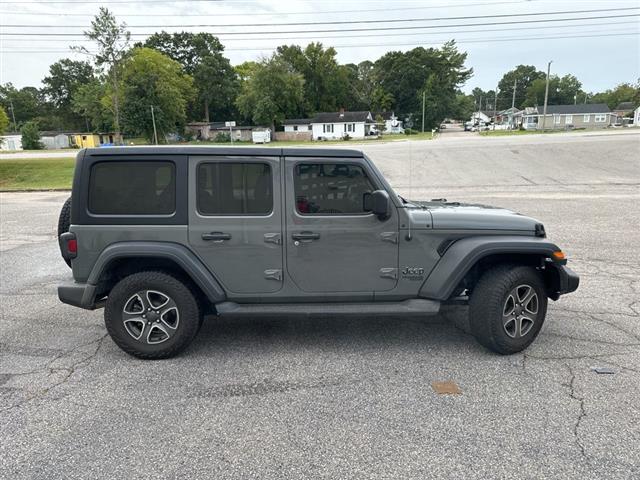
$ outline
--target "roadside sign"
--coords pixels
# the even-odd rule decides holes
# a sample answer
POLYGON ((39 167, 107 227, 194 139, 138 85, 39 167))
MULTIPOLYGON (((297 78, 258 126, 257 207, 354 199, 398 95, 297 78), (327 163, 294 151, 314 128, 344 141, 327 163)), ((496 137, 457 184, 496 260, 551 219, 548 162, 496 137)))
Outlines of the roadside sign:
POLYGON ((236 126, 236 122, 234 121, 226 121, 225 123, 225 127, 234 127, 236 126))

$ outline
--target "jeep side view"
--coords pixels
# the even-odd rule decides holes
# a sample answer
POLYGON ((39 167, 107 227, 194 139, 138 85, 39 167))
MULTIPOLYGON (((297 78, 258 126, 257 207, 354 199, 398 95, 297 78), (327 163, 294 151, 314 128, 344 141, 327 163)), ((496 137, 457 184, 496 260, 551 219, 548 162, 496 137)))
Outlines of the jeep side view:
POLYGON ((60 301, 89 310, 105 306, 105 326, 115 343, 127 353, 147 360, 171 357, 187 347, 198 331, 205 314, 233 316, 333 314, 340 315, 435 315, 445 303, 468 303, 471 331, 481 344, 502 355, 523 351, 538 335, 545 319, 548 300, 577 289, 580 278, 567 267, 564 253, 548 239, 540 222, 504 209, 434 200, 429 202, 410 202, 396 194, 373 163, 360 151, 341 149, 168 147, 130 148, 85 149, 78 153, 71 197, 60 214, 59 241, 62 255, 72 268, 74 281, 58 286, 60 301))

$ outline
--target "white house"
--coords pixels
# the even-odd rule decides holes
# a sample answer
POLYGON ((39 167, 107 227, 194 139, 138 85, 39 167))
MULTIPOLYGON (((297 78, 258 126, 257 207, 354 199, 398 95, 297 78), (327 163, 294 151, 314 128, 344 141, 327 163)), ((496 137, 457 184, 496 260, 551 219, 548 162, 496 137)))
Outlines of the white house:
POLYGON ((312 119, 286 119, 283 123, 285 133, 286 132, 304 132, 311 131, 311 125, 312 119))
POLYGON ((489 123, 491 119, 491 115, 490 115, 486 112, 481 111, 477 111, 472 113, 471 120, 474 124, 480 122, 485 123, 489 123))
POLYGON ((384 131, 385 134, 404 134, 403 121, 398 119, 394 112, 381 112, 372 115, 375 121, 380 115, 384 121, 385 128, 384 131))
POLYGON ((341 139, 348 135, 351 138, 357 138, 362 139, 370 135, 375 123, 370 111, 345 112, 342 108, 339 112, 331 112, 319 113, 311 120, 312 134, 312 140, 324 140, 341 139))
POLYGON ((13 134, 9 134, 0 136, 0 150, 9 151, 19 150, 23 150, 22 143, 22 135, 15 133, 13 134))

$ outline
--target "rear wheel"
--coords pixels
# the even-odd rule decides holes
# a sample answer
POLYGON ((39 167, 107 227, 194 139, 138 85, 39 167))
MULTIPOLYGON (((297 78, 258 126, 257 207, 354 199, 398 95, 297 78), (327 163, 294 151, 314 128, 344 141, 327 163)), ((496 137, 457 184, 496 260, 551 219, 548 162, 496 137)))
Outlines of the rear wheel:
POLYGON ((105 311, 105 325, 114 342, 124 351, 134 356, 145 359, 157 359, 168 358, 178 354, 190 344, 201 325, 202 317, 199 303, 193 291, 184 283, 173 276, 163 272, 153 271, 146 271, 130 275, 118 282, 108 296, 105 311))
POLYGON ((540 273, 534 267, 511 265, 500 265, 489 270, 482 276, 473 290, 469 304, 469 311, 471 331, 479 342, 486 347, 500 354, 510 354, 522 351, 534 341, 541 329, 545 319, 547 306, 546 290, 540 273))
MULTIPOLYGON (((64 203, 59 215, 57 231, 58 239, 63 233, 67 233, 69 231, 71 219, 71 202, 72 198, 70 196, 64 203)), ((69 266, 71 266, 71 261, 63 257, 64 261, 69 266)), ((62 247, 60 245, 61 251, 62 255, 62 247)))

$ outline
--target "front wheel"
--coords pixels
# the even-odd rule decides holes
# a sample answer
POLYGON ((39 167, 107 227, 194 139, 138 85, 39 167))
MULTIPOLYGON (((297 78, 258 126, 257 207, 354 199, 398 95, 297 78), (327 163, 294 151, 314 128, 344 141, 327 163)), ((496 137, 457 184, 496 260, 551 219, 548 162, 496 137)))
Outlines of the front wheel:
POLYGON ((169 274, 157 271, 144 271, 127 276, 115 285, 107 299, 105 311, 105 325, 114 342, 128 354, 145 359, 160 359, 175 356, 189 345, 198 331, 202 318, 198 300, 192 291, 186 284, 169 274))
POLYGON ((472 334, 482 345, 500 354, 512 354, 524 350, 534 341, 541 329, 545 319, 547 306, 546 290, 540 272, 533 267, 512 265, 500 265, 489 270, 483 274, 472 292, 469 304, 469 317, 472 334))

